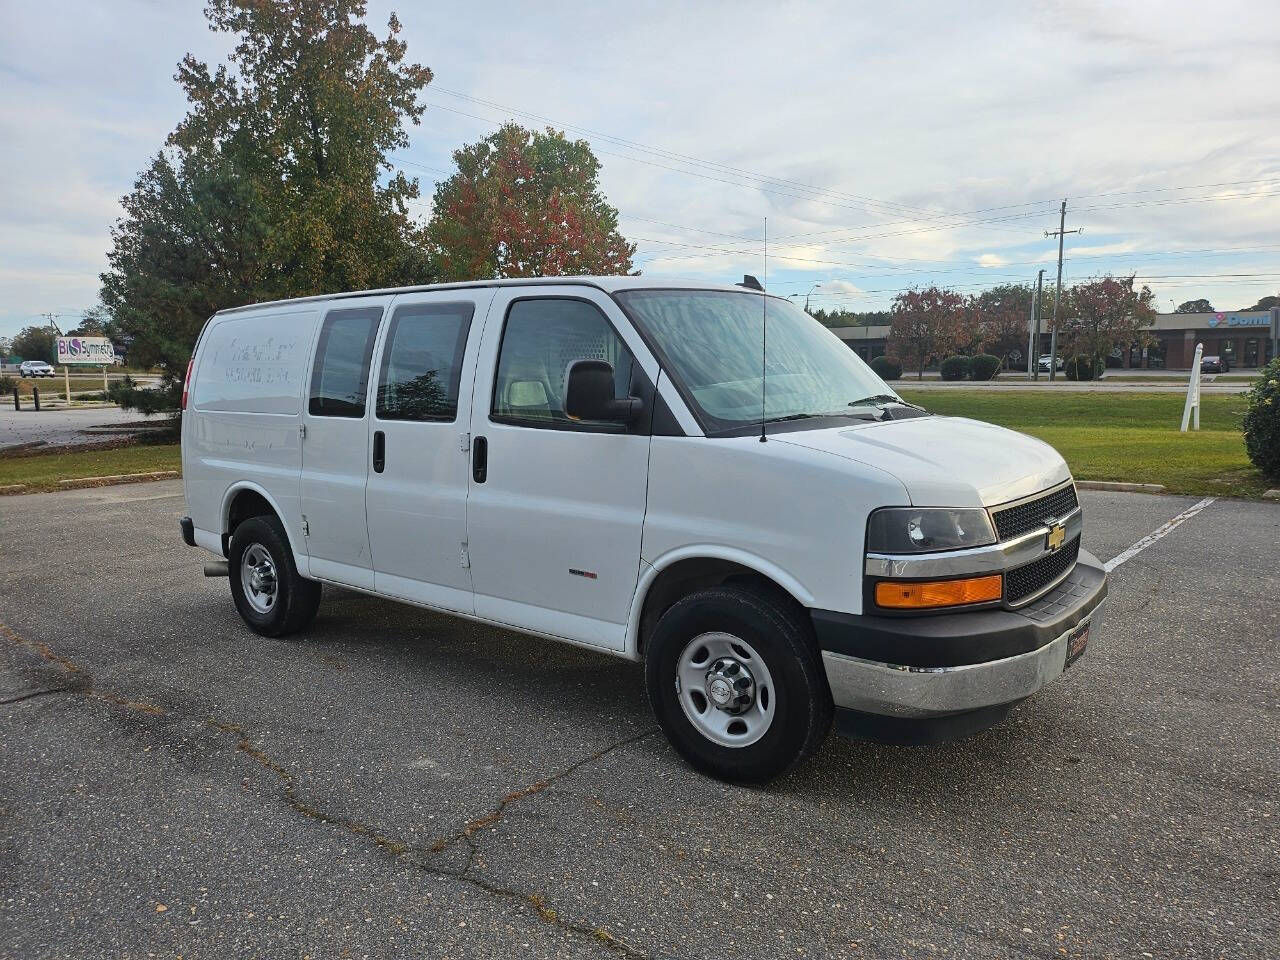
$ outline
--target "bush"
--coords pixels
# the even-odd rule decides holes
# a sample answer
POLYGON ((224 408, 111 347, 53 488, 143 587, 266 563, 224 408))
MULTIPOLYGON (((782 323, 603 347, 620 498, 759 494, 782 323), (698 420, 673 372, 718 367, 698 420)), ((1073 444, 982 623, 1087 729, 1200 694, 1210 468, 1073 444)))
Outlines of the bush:
POLYGON ((170 427, 176 433, 180 427, 180 408, 183 382, 165 379, 156 388, 142 388, 131 376, 127 375, 119 380, 110 383, 106 398, 126 410, 136 411, 145 415, 164 414, 170 418, 170 427))
POLYGON ((971 358, 964 356, 951 356, 943 360, 940 366, 940 372, 942 380, 955 381, 969 379, 971 364, 971 358))
POLYGON ((970 367, 970 376, 973 381, 986 381, 996 378, 1003 362, 1001 358, 990 354, 981 354, 971 358, 970 367))
POLYGON ((9 375, 0 375, 0 395, 11 395, 17 384, 14 378, 9 375))
POLYGON ((1092 357, 1080 354, 1069 358, 1065 362, 1063 372, 1067 379, 1081 381, 1093 380, 1098 372, 1096 361, 1092 357))
POLYGON ((871 369, 883 380, 898 380, 902 374, 902 366, 900 362, 886 355, 882 355, 871 359, 870 364, 871 369))
POLYGON ((1246 450, 1251 461, 1267 478, 1280 481, 1280 357, 1263 368, 1258 380, 1248 396, 1248 404, 1243 423, 1246 450))

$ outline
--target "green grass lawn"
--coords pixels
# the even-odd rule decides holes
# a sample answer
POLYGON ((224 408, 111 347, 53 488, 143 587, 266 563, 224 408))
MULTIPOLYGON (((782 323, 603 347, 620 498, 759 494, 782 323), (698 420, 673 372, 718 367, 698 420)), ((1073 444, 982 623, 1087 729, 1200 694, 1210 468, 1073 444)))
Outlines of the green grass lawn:
POLYGON ((31 491, 59 489, 59 480, 67 479, 137 473, 165 470, 180 470, 180 446, 176 443, 166 444, 142 444, 103 450, 64 452, 31 456, 0 458, 0 486, 25 483, 31 491))
MULTIPOLYGON (((901 390, 905 398, 939 414, 969 417, 1002 425, 1041 438, 1062 452, 1077 479, 1159 483, 1173 493, 1258 497, 1271 486, 1247 460, 1240 428, 1246 402, 1244 395, 1204 396, 1200 432, 1179 433, 1184 397, 1173 394, 1131 393, 1118 394, 1059 392, 1028 390, 1011 393, 979 390, 921 391, 901 390)), ((137 445, 107 450, 69 452, 0 459, 0 485, 23 483, 35 490, 57 489, 60 479, 180 469, 180 447, 176 444, 137 445)))
POLYGON ((1115 394, 1036 391, 912 391, 904 386, 901 395, 935 413, 975 418, 1024 432, 1050 443, 1065 457, 1077 479, 1119 481, 1162 484, 1172 493, 1257 497, 1271 487, 1247 459, 1240 425, 1246 405, 1245 395, 1202 396, 1201 429, 1182 434, 1179 429, 1185 396, 1174 394, 1134 393, 1115 394))

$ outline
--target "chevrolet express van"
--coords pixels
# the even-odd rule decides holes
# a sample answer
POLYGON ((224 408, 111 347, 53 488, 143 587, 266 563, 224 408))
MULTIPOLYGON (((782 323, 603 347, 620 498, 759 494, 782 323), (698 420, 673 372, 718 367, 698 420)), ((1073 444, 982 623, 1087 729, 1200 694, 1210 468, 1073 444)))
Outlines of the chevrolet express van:
POLYGON ((1039 440, 974 420, 934 416, 904 401, 835 336, 790 302, 748 285, 709 286, 633 276, 473 282, 313 297, 223 310, 206 323, 189 366, 183 402, 184 540, 219 556, 205 572, 228 575, 235 606, 250 629, 271 637, 303 629, 314 616, 326 583, 644 662, 648 694, 661 727, 682 756, 708 774, 740 782, 765 782, 817 749, 835 719, 842 731, 902 740, 945 738, 987 726, 1069 667, 1095 631, 1106 588, 1104 569, 1081 545, 1082 515, 1071 474, 1060 455, 1039 440))

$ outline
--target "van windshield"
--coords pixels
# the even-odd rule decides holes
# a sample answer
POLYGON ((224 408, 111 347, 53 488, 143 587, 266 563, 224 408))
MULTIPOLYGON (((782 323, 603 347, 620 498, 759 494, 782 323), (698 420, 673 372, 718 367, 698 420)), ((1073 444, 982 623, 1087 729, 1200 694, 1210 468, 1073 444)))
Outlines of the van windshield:
POLYGON ((767 304, 767 379, 764 410, 766 422, 826 416, 858 416, 873 412, 876 402, 897 402, 897 395, 840 339, 788 300, 746 292, 665 289, 617 292, 616 297, 663 354, 668 371, 709 432, 730 430, 761 421, 762 315, 767 304))

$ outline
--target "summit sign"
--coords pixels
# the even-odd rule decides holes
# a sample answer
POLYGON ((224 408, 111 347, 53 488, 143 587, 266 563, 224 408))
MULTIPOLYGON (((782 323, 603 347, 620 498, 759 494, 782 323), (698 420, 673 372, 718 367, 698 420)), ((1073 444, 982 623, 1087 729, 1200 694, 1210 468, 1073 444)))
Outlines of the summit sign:
POLYGON ((113 363, 115 356, 113 344, 107 337, 83 337, 57 337, 57 365, 109 365, 113 363))

